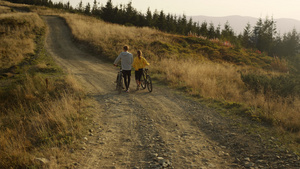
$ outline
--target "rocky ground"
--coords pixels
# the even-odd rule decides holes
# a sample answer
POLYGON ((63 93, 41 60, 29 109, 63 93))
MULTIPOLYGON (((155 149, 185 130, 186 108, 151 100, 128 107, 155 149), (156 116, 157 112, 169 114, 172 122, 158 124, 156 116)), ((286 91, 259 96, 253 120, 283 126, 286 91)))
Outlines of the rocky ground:
MULTIPOLYGON (((277 138, 265 136, 252 131, 246 126, 252 127, 252 121, 239 117, 224 116, 200 102, 196 100, 156 82, 152 94, 145 90, 135 91, 134 77, 132 76, 131 93, 116 94, 114 82, 118 69, 109 64, 102 61, 95 56, 74 43, 69 29, 63 19, 55 16, 46 16, 45 20, 49 26, 49 33, 46 44, 48 50, 58 63, 67 71, 73 74, 82 85, 92 100, 90 111, 87 118, 90 122, 86 134, 82 139, 78 148, 70 150, 73 154, 74 168, 118 168, 122 169, 126 168, 135 169, 147 168, 151 169, 170 168, 193 168, 197 169, 222 168, 300 168, 300 157, 289 151, 278 142, 277 138)), ((267 130, 269 128, 261 126, 267 130)))

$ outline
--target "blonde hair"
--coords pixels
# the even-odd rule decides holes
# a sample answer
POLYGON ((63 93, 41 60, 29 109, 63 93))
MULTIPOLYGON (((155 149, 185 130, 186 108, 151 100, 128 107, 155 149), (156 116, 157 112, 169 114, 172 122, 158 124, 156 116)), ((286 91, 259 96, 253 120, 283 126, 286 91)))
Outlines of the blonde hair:
POLYGON ((137 53, 139 59, 141 59, 142 53, 142 51, 140 50, 138 50, 137 53))

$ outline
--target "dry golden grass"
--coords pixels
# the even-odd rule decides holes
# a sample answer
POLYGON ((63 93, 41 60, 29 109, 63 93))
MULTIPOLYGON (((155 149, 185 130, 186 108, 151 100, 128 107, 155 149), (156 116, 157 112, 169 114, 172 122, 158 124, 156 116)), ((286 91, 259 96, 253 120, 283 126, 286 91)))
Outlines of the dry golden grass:
POLYGON ((8 7, 2 6, 0 6, 0 14, 10 13, 11 11, 12 10, 8 7))
POLYGON ((235 99, 240 100, 239 95, 236 89, 243 87, 243 83, 239 77, 238 68, 237 68, 230 64, 219 64, 206 61, 204 62, 196 62, 193 60, 189 60, 175 61, 171 59, 164 59, 154 65, 153 69, 162 72, 166 74, 167 79, 173 83, 177 83, 179 82, 192 89, 192 91, 203 96, 212 98, 217 99, 235 99))
POLYGON ((129 45, 133 54, 135 54, 136 49, 143 49, 145 54, 153 53, 152 49, 149 46, 150 43, 156 40, 169 40, 168 36, 161 36, 164 34, 156 30, 145 27, 143 28, 131 27, 127 27, 115 24, 109 24, 102 21, 94 18, 81 15, 71 14, 62 14, 61 16, 65 18, 67 22, 70 26, 72 33, 77 39, 82 41, 87 42, 95 48, 99 52, 113 59, 122 49, 125 44, 129 45))
POLYGON ((271 62, 271 67, 275 70, 277 70, 281 72, 284 72, 285 73, 289 71, 288 64, 286 60, 282 59, 281 59, 278 57, 274 57, 274 59, 272 63, 271 62))
POLYGON ((194 95, 199 95, 203 97, 216 99, 217 100, 224 100, 228 102, 235 102, 244 104, 251 108, 252 115, 262 118, 268 121, 272 121, 273 124, 277 125, 289 130, 296 131, 300 129, 300 105, 299 98, 283 98, 285 97, 270 98, 270 96, 262 94, 255 94, 252 92, 247 90, 242 80, 239 72, 244 68, 230 64, 222 63, 223 64, 207 62, 196 62, 193 60, 178 61, 171 59, 164 59, 151 68, 155 71, 164 73, 168 81, 177 86, 184 86, 188 87, 190 93, 194 95))
MULTIPOLYGON (((16 65, 19 74, 15 76, 13 72, 4 73, 8 76, 0 80, 0 168, 57 168, 68 167, 70 163, 69 153, 67 149, 71 144, 79 135, 82 130, 82 120, 83 120, 81 108, 84 106, 82 96, 84 96, 80 86, 71 75, 59 78, 63 75, 56 74, 56 76, 34 72, 35 70, 48 69, 50 64, 52 69, 56 69, 52 60, 45 56, 43 57, 44 53, 35 54, 37 48, 44 48, 38 42, 36 38, 44 33, 45 26, 43 21, 36 13, 23 13, 15 12, 8 7, 0 7, 6 11, 0 14, 0 70, 5 72, 5 69, 16 65), (22 66, 18 64, 30 56, 38 56, 32 65, 22 66), (39 159, 44 159, 49 162, 45 164, 41 163, 39 159), (29 75, 27 71, 35 75, 29 75)), ((24 5, 18 5, 0 1, 0 5, 4 5, 22 7, 28 7, 24 5)))
POLYGON ((162 72, 165 74, 167 80, 176 85, 182 85, 187 86, 191 93, 195 95, 195 94, 215 99, 222 100, 226 100, 237 101, 241 99, 239 94, 243 88, 243 83, 238 72, 238 68, 230 64, 220 64, 214 63, 207 61, 196 62, 193 60, 187 60, 177 61, 170 59, 163 59, 151 68, 155 71, 162 72))
MULTIPOLYGON (((49 79, 49 83, 47 85, 43 76, 28 76, 28 74, 21 84, 8 91, 2 91, 2 94, 7 93, 5 98, 1 96, 0 125, 6 128, 0 130, 0 158, 0 166, 7 168, 11 167, 16 168, 24 166, 35 166, 46 167, 50 165, 54 165, 53 161, 43 166, 33 160, 36 158, 45 158, 49 160, 58 153, 61 154, 65 154, 64 149, 65 145, 70 144, 75 138, 82 128, 80 120, 81 119, 80 108, 76 106, 80 103, 79 96, 73 94, 81 92, 71 86, 75 86, 78 84, 73 84, 75 81, 68 80, 67 82, 60 80, 55 80, 49 79), (59 150, 53 149, 53 147, 59 147, 59 150)), ((67 76, 66 79, 72 79, 72 77, 67 76)), ((68 161, 64 158, 61 158, 62 161, 68 161)))
MULTIPOLYGON (((128 44, 134 49, 141 49, 144 53, 147 59, 152 63, 151 66, 152 71, 160 72, 165 75, 166 80, 177 86, 185 86, 190 90, 191 94, 197 94, 203 97, 231 102, 235 102, 243 104, 251 108, 250 110, 253 116, 258 116, 274 123, 279 126, 289 129, 300 129, 299 98, 292 100, 289 98, 282 98, 272 99, 268 96, 263 94, 255 94, 247 89, 241 78, 240 71, 244 72, 253 68, 245 66, 239 66, 227 63, 216 63, 205 60, 200 52, 197 56, 187 53, 173 53, 169 55, 165 52, 162 56, 157 56, 160 49, 150 45, 154 41, 165 42, 172 44, 176 43, 175 36, 165 34, 156 30, 145 28, 127 27, 113 24, 109 24, 93 18, 85 16, 70 14, 60 15, 65 18, 71 29, 73 34, 78 40, 86 42, 95 48, 104 55, 112 59, 116 57, 124 44, 128 44), (193 56, 193 58, 183 56, 193 56)), ((286 71, 286 62, 274 59, 272 66, 276 69, 286 71)), ((259 72, 263 74, 268 74, 276 76, 278 72, 266 72, 258 68, 254 68, 259 72)))
POLYGON ((34 53, 35 47, 35 43, 34 41, 36 37, 36 33, 40 33, 38 31, 43 29, 45 27, 44 23, 38 15, 33 13, 8 13, 6 14, 0 14, 0 20, 3 24, 0 24, 0 54, 1 52, 0 59, 0 68, 8 68, 19 63, 26 57, 34 53))

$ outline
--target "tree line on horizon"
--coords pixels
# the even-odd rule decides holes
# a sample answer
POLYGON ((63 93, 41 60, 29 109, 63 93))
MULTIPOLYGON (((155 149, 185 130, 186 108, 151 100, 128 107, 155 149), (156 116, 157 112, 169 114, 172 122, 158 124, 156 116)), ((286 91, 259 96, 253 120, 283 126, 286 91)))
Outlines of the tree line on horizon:
POLYGON ((14 3, 23 3, 33 5, 48 6, 46 7, 62 9, 75 13, 80 13, 99 18, 107 22, 119 24, 128 26, 147 27, 155 28, 168 33, 184 35, 193 35, 205 37, 209 39, 218 39, 224 41, 228 41, 237 48, 241 48, 242 47, 250 49, 256 49, 269 55, 290 60, 298 59, 300 51, 300 36, 295 28, 290 32, 280 35, 276 29, 276 22, 272 19, 266 18, 265 20, 259 19, 254 27, 249 24, 246 25, 243 33, 236 35, 229 22, 225 23, 223 29, 221 29, 221 25, 215 26, 211 23, 204 22, 200 23, 193 22, 191 18, 189 20, 186 15, 178 16, 168 13, 167 15, 163 10, 159 11, 155 10, 153 13, 149 7, 145 15, 133 7, 131 2, 125 5, 113 6, 112 0, 108 0, 104 6, 103 5, 99 6, 99 1, 94 0, 93 4, 87 3, 85 6, 81 0, 75 9, 70 4, 70 0, 65 4, 61 2, 55 3, 50 0, 7 0, 14 3))

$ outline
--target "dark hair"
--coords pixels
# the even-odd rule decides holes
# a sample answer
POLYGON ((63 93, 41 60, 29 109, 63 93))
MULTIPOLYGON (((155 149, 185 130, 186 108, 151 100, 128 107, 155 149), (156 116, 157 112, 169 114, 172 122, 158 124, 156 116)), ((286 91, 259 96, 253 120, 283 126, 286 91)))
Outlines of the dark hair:
POLYGON ((142 53, 142 51, 140 50, 138 50, 137 53, 139 59, 141 59, 142 53))
POLYGON ((126 45, 122 48, 126 51, 130 50, 129 49, 129 46, 126 45))

